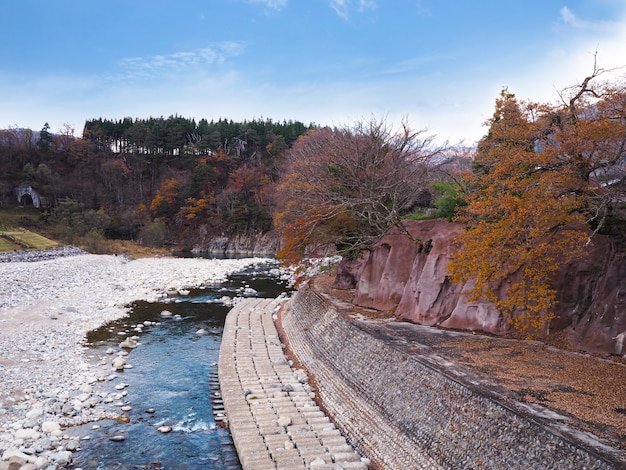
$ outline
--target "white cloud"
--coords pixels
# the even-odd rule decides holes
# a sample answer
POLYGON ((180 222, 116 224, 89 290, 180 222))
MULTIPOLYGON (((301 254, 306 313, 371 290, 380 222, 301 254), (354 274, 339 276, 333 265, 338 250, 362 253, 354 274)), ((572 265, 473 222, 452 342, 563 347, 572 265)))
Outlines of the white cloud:
MULTIPOLYGON (((335 12, 338 16, 346 20, 349 19, 349 15, 352 1, 350 0, 330 0, 329 5, 335 12)), ((376 0, 358 0, 358 4, 357 9, 360 12, 377 9, 377 4, 376 0)))
POLYGON ((269 8, 276 9, 274 10, 279 10, 283 8, 287 5, 288 0, 248 0, 248 3, 255 4, 260 4, 264 5, 269 8))
POLYGON ((359 0, 359 11, 373 10, 377 8, 377 4, 375 0, 359 0))
MULTIPOLYGON (((523 69, 512 70, 506 75, 497 77, 502 81, 502 85, 507 85, 520 98, 543 102, 555 102, 559 100, 558 93, 569 87, 577 85, 592 73, 595 60, 598 67, 607 71, 600 80, 618 80, 625 77, 626 57, 623 52, 626 41, 626 16, 616 16, 609 21, 591 21, 579 18, 569 8, 565 7, 560 11, 559 24, 573 30, 574 34, 560 34, 555 41, 546 45, 544 54, 539 56, 531 63, 525 64, 523 69)), ((564 32, 562 28, 557 30, 558 34, 564 32)))
POLYGON ((239 55, 244 47, 243 43, 235 42, 225 42, 206 48, 201 48, 191 51, 183 51, 165 55, 158 55, 147 57, 140 57, 126 58, 119 61, 121 70, 119 75, 115 75, 117 79, 147 78, 159 74, 170 72, 175 72, 208 65, 224 63, 228 58, 239 55))
POLYGON ((556 23, 556 27, 557 31, 565 29, 603 31, 612 30, 619 26, 619 21, 591 21, 582 19, 575 14, 571 9, 564 5, 560 10, 558 19, 556 23))
POLYGON ((348 0, 331 0, 330 3, 331 8, 337 13, 337 15, 344 19, 348 19, 348 0))

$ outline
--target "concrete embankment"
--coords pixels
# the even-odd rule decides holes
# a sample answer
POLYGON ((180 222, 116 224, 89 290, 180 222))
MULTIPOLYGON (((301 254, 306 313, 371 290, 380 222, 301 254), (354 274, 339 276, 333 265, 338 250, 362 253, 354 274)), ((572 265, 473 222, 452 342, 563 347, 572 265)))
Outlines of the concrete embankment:
POLYGON ((560 432, 535 417, 520 412, 486 391, 450 376, 445 369, 419 359, 419 355, 407 355, 387 342, 379 340, 360 329, 339 312, 332 302, 308 286, 303 286, 282 311, 281 320, 286 342, 293 353, 315 378, 319 395, 329 416, 351 441, 373 462, 383 468, 398 469, 457 468, 530 469, 578 468, 597 469, 623 468, 621 460, 611 458, 610 449, 597 449, 560 432))
POLYGON ((231 433, 244 470, 293 469, 315 468, 321 470, 342 469, 365 470, 368 464, 347 444, 345 439, 313 400, 314 392, 304 371, 295 369, 288 364, 272 317, 280 304, 279 300, 249 298, 238 303, 228 314, 224 329, 218 367, 220 387, 231 433))

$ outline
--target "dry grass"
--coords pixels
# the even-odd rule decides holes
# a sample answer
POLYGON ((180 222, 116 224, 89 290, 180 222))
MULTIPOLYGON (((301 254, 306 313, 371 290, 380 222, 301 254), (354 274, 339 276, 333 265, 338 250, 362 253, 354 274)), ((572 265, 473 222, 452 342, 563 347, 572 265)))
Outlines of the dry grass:
POLYGON ((168 256, 171 254, 167 249, 161 248, 153 248, 142 246, 135 242, 128 240, 102 240, 98 243, 99 247, 98 254, 112 254, 125 255, 131 258, 136 258, 157 257, 168 256))
POLYGON ((2 250, 3 246, 0 246, 0 251, 13 251, 18 246, 24 249, 47 249, 57 247, 58 243, 34 232, 23 230, 18 230, 1 232, 0 234, 4 240, 10 243, 3 245, 8 249, 2 250))
POLYGON ((12 251, 21 249, 21 247, 20 246, 1 236, 1 232, 0 234, 0 253, 3 252, 12 252, 12 251))

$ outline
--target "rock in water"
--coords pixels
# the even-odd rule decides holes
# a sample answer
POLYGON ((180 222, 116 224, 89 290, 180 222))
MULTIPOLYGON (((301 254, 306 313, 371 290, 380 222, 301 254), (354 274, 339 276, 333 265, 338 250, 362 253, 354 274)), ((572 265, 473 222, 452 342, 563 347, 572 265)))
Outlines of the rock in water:
POLYGON ((127 338, 119 344, 119 348, 133 349, 137 347, 138 345, 137 341, 131 337, 130 337, 128 338, 127 338))
POLYGON ((126 361, 124 357, 120 357, 118 356, 112 361, 112 365, 114 369, 119 370, 123 370, 125 365, 126 365, 126 361))

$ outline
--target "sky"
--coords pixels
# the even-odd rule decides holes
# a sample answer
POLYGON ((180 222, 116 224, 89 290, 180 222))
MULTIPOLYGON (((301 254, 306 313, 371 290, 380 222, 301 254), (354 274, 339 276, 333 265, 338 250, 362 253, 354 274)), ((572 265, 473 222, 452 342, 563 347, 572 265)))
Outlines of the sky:
MULTIPOLYGON (((52 132, 70 128, 80 137, 86 120, 97 118, 116 119, 178 116, 208 120, 224 118, 238 121, 258 119, 291 120, 330 126, 349 126, 361 120, 385 120, 394 127, 405 119, 414 130, 421 129, 438 140, 472 145, 486 133, 485 121, 492 115, 496 98, 504 87, 521 99, 555 103, 559 91, 581 82, 594 68, 594 55, 598 66, 607 69, 626 66, 626 0, 244 0, 15 0, 4 2, 0 13, 0 128, 21 127, 39 130, 48 122, 52 132)), ((610 76, 625 77, 626 69, 615 70, 610 76)))

